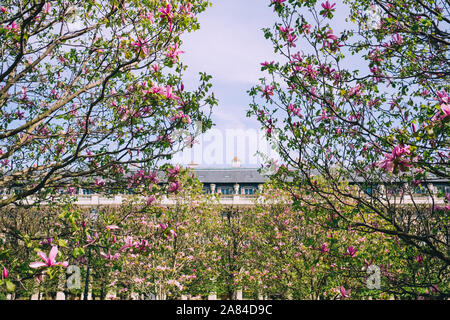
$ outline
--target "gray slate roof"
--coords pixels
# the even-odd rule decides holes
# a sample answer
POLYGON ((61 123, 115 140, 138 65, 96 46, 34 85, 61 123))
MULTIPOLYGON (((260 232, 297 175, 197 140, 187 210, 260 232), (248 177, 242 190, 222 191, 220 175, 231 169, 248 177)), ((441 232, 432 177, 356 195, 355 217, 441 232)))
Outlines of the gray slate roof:
POLYGON ((197 176, 200 182, 205 183, 259 183, 264 183, 266 179, 264 176, 259 173, 257 168, 228 168, 208 169, 204 169, 198 168, 193 170, 197 176))

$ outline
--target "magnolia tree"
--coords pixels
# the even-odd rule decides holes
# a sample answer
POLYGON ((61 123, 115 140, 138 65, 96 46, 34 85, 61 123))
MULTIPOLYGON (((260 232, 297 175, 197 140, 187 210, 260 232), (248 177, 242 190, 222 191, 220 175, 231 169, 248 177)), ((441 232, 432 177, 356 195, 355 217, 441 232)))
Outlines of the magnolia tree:
POLYGON ((177 174, 180 188, 170 195, 171 204, 167 205, 160 202, 162 196, 158 196, 149 204, 148 202, 140 214, 136 214, 121 228, 127 236, 123 242, 118 241, 124 256, 123 267, 117 275, 117 281, 122 286, 121 290, 142 294, 147 297, 152 296, 158 299, 179 299, 183 294, 187 296, 207 296, 212 288, 213 271, 210 264, 213 254, 209 244, 209 231, 212 226, 211 218, 220 207, 217 199, 210 195, 204 195, 201 183, 190 172, 175 168, 169 174, 177 174))
POLYGON ((196 16, 208 6, 207 0, 133 1, 118 0, 92 1, 59 0, 55 1, 8 1, 0 1, 0 187, 4 192, 0 207, 10 204, 24 204, 24 199, 30 195, 43 196, 55 190, 73 194, 82 186, 106 188, 113 192, 123 189, 123 178, 132 169, 154 168, 158 160, 170 158, 180 145, 175 133, 179 131, 194 133, 194 123, 201 122, 203 131, 211 125, 209 117, 210 109, 216 102, 213 95, 207 95, 210 88, 208 75, 201 73, 198 88, 192 91, 185 91, 182 76, 186 67, 180 61, 181 34, 199 29, 196 16))
POLYGON ((441 269, 439 277, 448 277, 449 253, 448 239, 449 197, 444 188, 436 190, 429 183, 442 180, 448 184, 449 172, 449 128, 450 124, 448 44, 449 6, 448 1, 369 1, 359 0, 336 3, 325 1, 299 1, 273 0, 269 3, 279 17, 273 28, 264 29, 265 37, 273 43, 274 49, 280 56, 280 61, 262 62, 262 69, 269 75, 248 92, 253 99, 248 115, 256 117, 275 144, 282 160, 282 165, 273 170, 275 179, 284 183, 283 188, 290 189, 295 203, 320 204, 351 227, 368 233, 379 232, 398 238, 412 249, 434 258, 441 269), (352 210, 341 211, 336 203, 348 205, 352 210), (366 215, 374 215, 384 223, 376 223, 366 215), (297 192, 295 188, 306 189, 307 193, 297 192))
POLYGON ((107 299, 113 296, 124 299, 131 299, 133 294, 144 298, 171 299, 180 298, 182 294, 194 296, 207 296, 215 284, 211 280, 214 274, 212 261, 214 254, 208 245, 214 223, 211 217, 220 217, 214 213, 221 208, 214 197, 204 195, 201 184, 189 173, 175 166, 169 170, 164 182, 141 191, 140 196, 129 195, 123 205, 116 207, 103 206, 92 208, 82 208, 73 203, 74 198, 66 197, 66 203, 58 202, 40 207, 14 209, 9 212, 2 212, 0 219, 0 264, 5 273, 0 280, 0 295, 14 294, 14 299, 27 298, 36 293, 43 299, 55 299, 57 292, 64 292, 67 299, 79 298, 86 293, 100 299, 107 299), (168 195, 172 205, 161 203, 168 195), (167 192, 168 185, 171 191, 167 192))
MULTIPOLYGON (((367 233, 351 228, 319 201, 296 203, 290 201, 291 195, 276 184, 266 185, 255 206, 238 210, 221 206, 216 196, 203 194, 202 185, 188 173, 173 167, 171 174, 176 174, 180 188, 170 194, 171 206, 161 202, 167 193, 162 185, 155 185, 148 199, 132 196, 120 207, 81 208, 69 202, 29 209, 16 208, 0 215, 0 229, 2 236, 0 243, 0 298, 4 299, 10 293, 14 299, 28 299, 37 293, 40 299, 55 299, 58 292, 65 292, 65 299, 79 299, 90 294, 95 299, 179 299, 184 295, 190 299, 204 299, 213 292, 221 299, 236 299, 238 290, 243 290, 244 298, 295 299, 340 299, 441 297, 448 293, 448 278, 435 258, 423 255, 416 249, 405 245, 396 237, 391 237, 380 232, 367 233)), ((364 219, 385 228, 387 223, 369 210, 364 219)), ((341 214, 348 214, 354 209, 351 204, 335 203, 341 214)), ((298 189, 297 194, 306 191, 298 189)))
MULTIPOLYGON (((244 214, 248 217, 247 234, 248 250, 238 277, 239 281, 246 290, 268 298, 289 299, 363 299, 372 298, 381 299, 398 298, 441 297, 447 293, 448 280, 437 265, 435 259, 421 255, 419 251, 404 245, 397 239, 376 231, 369 234, 348 227, 335 213, 331 213, 326 206, 304 203, 290 203, 291 194, 276 185, 267 184, 262 200, 244 214), (311 219, 311 211, 317 216, 311 219)), ((370 222, 385 226, 385 222, 373 213, 369 212, 364 216, 370 222)), ((352 210, 352 206, 335 203, 342 215, 352 210)), ((297 190, 299 194, 305 191, 297 190)))

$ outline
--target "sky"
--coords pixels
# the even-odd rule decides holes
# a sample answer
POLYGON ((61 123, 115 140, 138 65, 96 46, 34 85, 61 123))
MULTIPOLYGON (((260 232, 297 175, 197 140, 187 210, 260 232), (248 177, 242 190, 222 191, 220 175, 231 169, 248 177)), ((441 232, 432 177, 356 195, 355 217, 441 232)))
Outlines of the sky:
MULTIPOLYGON (((241 160, 242 166, 257 167, 271 160, 276 162, 280 157, 267 141, 260 125, 254 117, 249 118, 246 116, 251 100, 247 91, 260 83, 258 79, 265 76, 261 69, 260 63, 266 61, 283 61, 283 57, 274 53, 271 41, 264 38, 263 28, 272 28, 278 17, 270 5, 270 0, 210 0, 212 5, 199 15, 200 30, 183 35, 181 50, 185 51, 180 58, 188 68, 185 74, 185 87, 194 90, 198 84, 198 72, 205 72, 211 75, 214 95, 218 100, 218 106, 213 109, 212 117, 214 128, 201 136, 192 149, 188 149, 176 155, 172 162, 184 165, 193 162, 203 167, 222 167, 231 166, 232 159, 236 156, 241 160), (265 159, 255 154, 256 150, 268 155, 265 159)), ((349 26, 345 20, 348 15, 348 8, 340 0, 336 0, 336 9, 333 30, 337 34, 349 26)), ((300 39, 296 42, 299 50, 308 50, 309 46, 300 39)), ((359 66, 358 60, 354 57, 348 60, 352 67, 359 66)), ((320 0, 317 5, 320 11, 320 0)))
MULTIPOLYGON (((183 43, 181 49, 186 52, 181 56, 182 62, 189 67, 185 75, 185 84, 187 89, 194 89, 199 79, 198 72, 205 72, 212 76, 212 90, 219 102, 217 107, 213 110, 212 119, 215 124, 214 130, 200 139, 199 144, 191 157, 184 155, 183 160, 177 159, 180 163, 193 160, 201 166, 230 166, 233 156, 238 156, 243 165, 251 166, 260 164, 258 159, 253 156, 254 145, 249 148, 245 147, 237 139, 233 139, 233 135, 242 138, 242 133, 246 134, 251 142, 257 134, 258 142, 262 135, 259 131, 260 127, 256 119, 245 117, 251 101, 246 91, 259 83, 258 78, 264 76, 260 69, 260 63, 266 60, 270 61, 276 59, 271 42, 265 38, 261 29, 265 27, 270 27, 274 24, 276 17, 272 7, 268 7, 269 0, 212 0, 212 6, 198 16, 200 30, 182 36, 183 43), (223 151, 217 150, 215 154, 211 149, 218 149, 222 145, 223 151), (204 153, 199 157, 198 152, 204 153)), ((259 145, 255 148, 263 149, 268 147, 259 145)))

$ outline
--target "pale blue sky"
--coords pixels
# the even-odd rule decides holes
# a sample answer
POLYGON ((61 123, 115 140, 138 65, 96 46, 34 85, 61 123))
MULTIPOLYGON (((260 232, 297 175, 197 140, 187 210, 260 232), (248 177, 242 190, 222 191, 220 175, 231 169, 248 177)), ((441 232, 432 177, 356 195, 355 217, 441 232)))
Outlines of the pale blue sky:
MULTIPOLYGON (((198 82, 198 72, 205 72, 212 75, 213 91, 220 104, 213 111, 212 118, 216 128, 210 133, 217 138, 205 139, 196 151, 190 152, 193 156, 201 151, 204 155, 193 160, 203 166, 218 165, 230 165, 235 154, 242 160, 243 165, 260 163, 260 159, 254 160, 255 143, 250 141, 249 146, 244 146, 242 141, 234 140, 234 146, 224 137, 222 142, 216 140, 221 139, 220 135, 229 136, 234 134, 238 136, 255 134, 258 129, 258 142, 261 137, 260 124, 253 118, 247 118, 246 114, 251 100, 246 91, 260 83, 258 79, 265 76, 261 69, 261 62, 274 60, 279 61, 284 59, 274 53, 271 41, 264 38, 262 28, 267 27, 271 28, 277 20, 273 7, 269 7, 270 0, 211 0, 212 6, 197 17, 200 23, 200 30, 182 36, 183 43, 181 49, 186 52, 180 56, 183 63, 189 66, 185 77, 185 84, 188 89, 194 89, 198 82), (219 155, 209 152, 214 145, 221 147, 223 143, 223 152, 219 151, 219 155), (254 130, 248 134, 244 130, 254 130), (234 131, 229 135, 227 131, 234 131), (204 161, 205 154, 208 159, 204 161)), ((334 27, 335 33, 339 33, 346 24, 345 17, 348 13, 340 1, 332 1, 337 3, 336 19, 334 27)), ((274 154, 265 145, 258 143, 256 149, 269 150, 271 158, 274 154)), ((302 45, 300 38, 296 45, 299 50, 308 49, 308 45, 302 45)), ((179 163, 186 164, 190 162, 185 155, 182 162, 178 157, 179 163)), ((320 7, 320 0, 316 6, 320 7)), ((352 64, 356 63, 353 58, 352 64)))
POLYGON ((191 76, 198 80, 197 71, 204 71, 212 75, 213 90, 219 101, 219 105, 215 111, 213 117, 218 128, 243 128, 249 126, 256 127, 256 122, 245 117, 245 113, 248 107, 250 100, 246 92, 252 86, 258 83, 258 78, 262 76, 259 63, 266 60, 272 56, 274 57, 271 42, 265 39, 261 30, 264 27, 272 26, 275 20, 273 9, 268 7, 269 0, 212 0, 213 5, 198 17, 201 26, 200 30, 183 36, 183 53, 182 61, 189 66, 187 84, 192 83, 191 76))
MULTIPOLYGON (((246 112, 251 101, 246 92, 253 86, 258 84, 258 78, 264 76, 260 69, 260 62, 275 58, 271 42, 265 39, 261 28, 272 26, 276 18, 272 7, 268 7, 270 0, 212 0, 212 6, 198 16, 201 30, 182 36, 183 43, 182 48, 185 52, 181 57, 184 64, 189 65, 185 83, 187 88, 193 89, 198 80, 198 72, 203 71, 212 76, 213 91, 220 104, 215 108, 212 118, 215 125, 215 133, 226 135, 226 129, 244 130, 248 129, 259 130, 259 125, 255 119, 246 118, 246 112)), ((234 146, 224 146, 222 165, 230 165, 232 156, 225 150, 234 146)), ((250 155, 240 155, 243 164, 255 164, 255 160, 251 160, 254 150, 252 150, 250 155)), ((204 166, 210 166, 212 162, 199 160, 195 161, 204 166)), ((208 143, 203 143, 202 149, 208 148, 208 143)), ((214 140, 208 140, 210 147, 214 140)), ((235 153, 240 153, 235 145, 235 153)), ((214 165, 219 165, 216 158, 214 165)), ((240 144, 236 140, 234 144, 240 144)))

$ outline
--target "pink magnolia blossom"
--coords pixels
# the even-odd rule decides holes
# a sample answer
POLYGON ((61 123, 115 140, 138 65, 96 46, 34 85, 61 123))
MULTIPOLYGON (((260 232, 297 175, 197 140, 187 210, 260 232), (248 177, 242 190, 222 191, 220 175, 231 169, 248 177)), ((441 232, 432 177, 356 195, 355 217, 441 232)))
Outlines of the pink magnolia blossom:
POLYGON ((354 257, 356 253, 357 249, 352 246, 350 246, 347 248, 347 252, 345 253, 344 254, 344 255, 348 255, 352 257, 354 257))
POLYGON ((17 32, 19 28, 19 25, 15 23, 17 22, 13 21, 12 24, 6 27, 7 29, 12 31, 17 32))
POLYGON ((7 9, 4 7, 0 7, 0 12, 3 13, 7 13, 7 9))
POLYGON ((51 4, 48 2, 47 1, 44 5, 44 11, 47 15, 50 11, 51 9, 51 4))
POLYGON ((170 4, 166 4, 168 5, 164 8, 160 8, 158 11, 161 13, 161 17, 166 17, 170 20, 172 20, 173 16, 173 13, 171 12, 172 6, 170 4))
POLYGON ((7 267, 3 267, 3 277, 5 280, 8 276, 8 272, 6 268, 7 267))
POLYGON ((141 39, 139 36, 138 38, 134 43, 133 41, 132 46, 136 48, 138 51, 141 50, 142 50, 143 53, 147 55, 149 51, 147 45, 147 40, 145 39, 141 39))
POLYGON ((341 286, 340 291, 342 296, 342 300, 343 299, 350 297, 350 293, 351 291, 350 289, 346 290, 345 287, 341 286))
POLYGON ((101 179, 97 178, 96 179, 95 185, 98 186, 103 186, 105 185, 105 181, 101 179))
POLYGON ((165 89, 166 89, 165 92, 165 97, 168 99, 177 100, 181 99, 179 97, 173 94, 173 90, 171 86, 167 85, 165 89))
POLYGON ((287 40, 287 42, 290 47, 296 47, 296 44, 294 43, 297 39, 297 36, 294 34, 288 34, 287 37, 286 42, 287 40))
POLYGON ((306 24, 302 26, 303 31, 307 34, 311 33, 311 26, 310 24, 306 24))
POLYGON ((289 27, 284 27, 280 26, 280 28, 279 28, 282 33, 288 34, 292 33, 290 32, 293 31, 293 29, 289 27))
POLYGON ((450 104, 441 104, 441 110, 443 114, 440 118, 440 120, 445 119, 445 118, 450 116, 450 104))
POLYGON ((37 254, 42 258, 43 262, 34 262, 29 265, 32 268, 48 267, 57 266, 62 265, 60 266, 66 267, 69 265, 68 261, 60 262, 56 262, 55 258, 56 258, 58 252, 58 248, 57 246, 53 246, 50 252, 48 258, 46 254, 41 251, 40 250, 37 254))
POLYGON ((322 244, 320 250, 322 252, 329 252, 330 250, 327 243, 326 242, 322 244))
POLYGON ((385 160, 381 161, 377 166, 389 172, 394 172, 394 164, 395 164, 403 171, 408 168, 412 166, 409 162, 409 159, 405 159, 401 157, 404 155, 410 155, 410 150, 409 146, 404 147, 400 146, 395 146, 393 149, 391 154, 385 154, 385 160))
POLYGON ((193 4, 192 3, 188 3, 185 5, 180 6, 180 11, 182 11, 187 14, 187 15, 193 17, 191 16, 195 16, 194 15, 191 11, 193 7, 193 4))
POLYGON ((146 204, 148 206, 152 204, 155 200, 155 196, 151 195, 153 196, 147 197, 146 204))
POLYGON ((179 173, 180 169, 179 165, 174 166, 176 167, 170 168, 169 167, 168 172, 170 176, 177 176, 179 173))
POLYGON ((158 72, 162 69, 161 68, 159 65, 155 64, 151 66, 153 67, 151 68, 155 71, 153 72, 158 72))
POLYGON ((36 278, 37 283, 39 284, 44 280, 45 276, 45 274, 41 273, 43 274, 38 275, 36 278))
POLYGON ((402 36, 396 33, 396 34, 393 35, 391 43, 393 45, 401 45, 403 41, 403 40, 402 36))
POLYGON ((177 237, 177 233, 172 229, 171 228, 170 232, 175 239, 177 237))
POLYGON ((127 237, 125 240, 125 244, 120 249, 120 251, 127 250, 125 249, 132 248, 134 246, 133 239, 132 237, 127 237))
POLYGON ((440 104, 448 104, 450 101, 450 99, 445 90, 442 90, 442 93, 441 91, 437 91, 436 94, 438 95, 438 99, 435 100, 438 100, 440 104))
POLYGON ((117 253, 113 255, 111 255, 110 250, 108 250, 108 254, 103 253, 105 252, 100 252, 100 254, 108 260, 116 260, 121 256, 119 255, 121 254, 117 253))
POLYGON ((118 226, 114 225, 107 225, 105 228, 110 231, 111 230, 115 230, 120 229, 118 226))
POLYGON ((169 24, 169 31, 171 32, 173 28, 173 24, 172 21, 173 17, 173 13, 171 12, 171 8, 172 8, 170 4, 166 4, 168 5, 164 8, 160 8, 158 11, 162 14, 161 15, 162 18, 167 17, 169 24))
POLYGON ((266 97, 266 99, 269 99, 271 95, 275 94, 273 92, 274 86, 264 86, 266 87, 262 90, 263 92, 263 93, 262 97, 266 97))
POLYGON ((176 43, 174 45, 169 47, 169 51, 167 55, 169 57, 174 61, 178 60, 178 55, 185 52, 181 50, 179 50, 179 45, 180 44, 176 43))
POLYGON ((328 0, 326 2, 321 4, 321 5, 323 9, 321 12, 321 15, 325 17, 332 13, 335 9, 334 6, 335 8, 336 3, 330 4, 328 0))
POLYGON ((269 61, 264 61, 266 62, 260 63, 263 67, 266 66, 273 65, 274 63, 274 61, 268 62, 269 61))
POLYGON ((171 192, 175 192, 179 190, 180 188, 179 182, 177 181, 170 183, 169 190, 167 191, 171 192))
POLYGON ((289 104, 288 109, 291 112, 295 115, 299 117, 302 117, 301 112, 301 110, 302 109, 298 108, 296 104, 289 104))
POLYGON ((329 39, 333 41, 335 41, 339 38, 337 36, 333 34, 333 30, 331 29, 329 29, 326 35, 327 39, 329 39))

